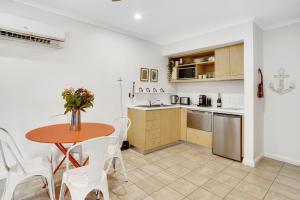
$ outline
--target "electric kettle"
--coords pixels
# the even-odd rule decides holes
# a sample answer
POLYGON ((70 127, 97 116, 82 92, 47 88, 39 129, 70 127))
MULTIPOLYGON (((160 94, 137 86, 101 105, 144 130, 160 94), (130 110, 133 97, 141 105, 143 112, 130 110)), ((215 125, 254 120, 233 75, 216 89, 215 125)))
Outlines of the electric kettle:
POLYGON ((179 96, 177 95, 171 95, 171 104, 177 104, 179 100, 179 96))

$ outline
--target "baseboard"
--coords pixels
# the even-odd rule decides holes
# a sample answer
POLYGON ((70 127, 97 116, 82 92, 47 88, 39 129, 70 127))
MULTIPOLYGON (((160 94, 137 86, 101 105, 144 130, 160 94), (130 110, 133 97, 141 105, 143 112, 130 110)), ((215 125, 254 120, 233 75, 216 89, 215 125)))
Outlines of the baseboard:
POLYGON ((290 158, 274 154, 266 153, 265 152, 264 156, 269 158, 277 160, 291 164, 295 165, 300 166, 300 162, 299 160, 295 160, 290 158))
POLYGON ((262 153, 254 159, 251 159, 243 158, 243 164, 248 166, 255 167, 256 164, 264 157, 264 153, 262 153))
POLYGON ((261 154, 257 156, 254 160, 254 164, 256 165, 264 156, 264 153, 261 153, 261 154))
POLYGON ((249 159, 243 158, 243 164, 251 167, 255 167, 255 161, 251 159, 249 159))

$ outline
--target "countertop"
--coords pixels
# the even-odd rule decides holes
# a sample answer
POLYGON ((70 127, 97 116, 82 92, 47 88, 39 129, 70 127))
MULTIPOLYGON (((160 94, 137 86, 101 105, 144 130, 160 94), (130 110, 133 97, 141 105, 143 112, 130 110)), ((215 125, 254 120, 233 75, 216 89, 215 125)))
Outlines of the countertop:
POLYGON ((173 108, 186 108, 191 110, 208 111, 206 112, 219 113, 229 114, 238 115, 244 115, 244 111, 243 108, 225 108, 207 107, 200 107, 193 105, 169 105, 171 106, 159 107, 147 107, 129 106, 128 108, 140 110, 150 111, 153 110, 172 109, 173 108))

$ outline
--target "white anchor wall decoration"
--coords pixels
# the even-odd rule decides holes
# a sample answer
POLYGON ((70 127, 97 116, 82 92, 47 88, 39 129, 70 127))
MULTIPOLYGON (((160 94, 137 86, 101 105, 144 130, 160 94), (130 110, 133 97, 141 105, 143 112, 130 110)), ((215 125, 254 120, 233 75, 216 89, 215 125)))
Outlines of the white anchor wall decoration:
POLYGON ((277 89, 275 88, 273 83, 271 82, 269 86, 273 91, 281 95, 288 93, 297 87, 295 85, 294 83, 290 83, 288 88, 285 89, 284 86, 284 81, 285 79, 290 77, 289 75, 285 74, 285 70, 281 68, 278 71, 278 75, 274 75, 274 78, 277 78, 279 81, 278 87, 277 89))

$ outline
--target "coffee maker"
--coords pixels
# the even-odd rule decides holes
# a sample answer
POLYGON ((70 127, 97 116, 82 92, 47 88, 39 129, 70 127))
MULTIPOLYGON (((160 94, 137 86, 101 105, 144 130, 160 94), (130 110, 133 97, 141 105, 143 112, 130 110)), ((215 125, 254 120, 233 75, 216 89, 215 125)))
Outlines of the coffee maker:
POLYGON ((199 98, 199 102, 198 106, 201 107, 210 107, 211 105, 211 98, 210 98, 205 95, 200 95, 199 98))

